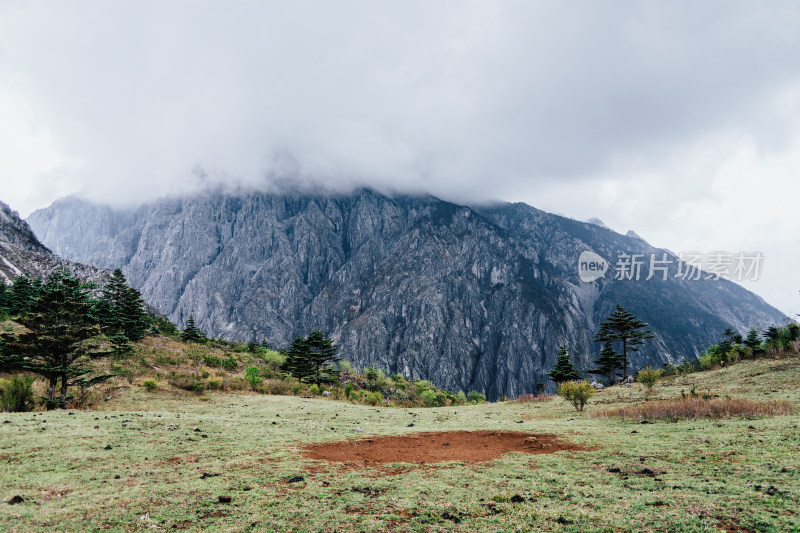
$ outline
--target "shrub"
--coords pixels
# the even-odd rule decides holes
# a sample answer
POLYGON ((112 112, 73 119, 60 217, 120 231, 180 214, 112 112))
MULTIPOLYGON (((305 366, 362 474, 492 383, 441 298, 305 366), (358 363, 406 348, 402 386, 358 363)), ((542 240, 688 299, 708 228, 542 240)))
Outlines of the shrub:
POLYGON ((34 379, 31 377, 22 377, 14 375, 10 379, 0 381, 0 410, 7 412, 26 412, 31 410, 34 406, 34 402, 32 386, 34 379))
POLYGON ((470 391, 467 396, 468 401, 473 404, 481 404, 486 402, 486 396, 476 391, 470 391))
POLYGON ((288 395, 292 390, 292 384, 284 380, 276 379, 264 379, 262 386, 262 390, 267 393, 273 395, 288 395))
POLYGON ((285 354, 279 352, 274 350, 268 349, 260 349, 260 356, 264 362, 267 368, 275 372, 279 371, 281 366, 285 361, 286 357, 285 354))
POLYGON ((223 382, 221 378, 217 377, 209 377, 206 381, 206 385, 209 390, 219 390, 222 388, 223 382))
POLYGON ((257 390, 262 383, 262 379, 260 375, 260 370, 257 366, 252 366, 247 369, 245 374, 245 378, 249 383, 252 390, 257 390))
POLYGON ((205 383, 198 378, 197 376, 188 374, 179 374, 171 376, 170 380, 170 384, 177 388, 200 394, 205 390, 205 383))
POLYGON ((528 393, 529 394, 524 394, 511 401, 522 403, 530 402, 547 401, 552 400, 553 396, 547 394, 541 393, 536 395, 528 393))
POLYGON ((384 400, 384 395, 380 392, 370 392, 366 399, 367 403, 373 406, 383 404, 384 400))
POLYGON ((420 393, 419 397, 422 402, 427 406, 435 406, 437 399, 436 394, 433 390, 427 389, 420 393))
POLYGON ((236 371, 238 364, 236 359, 230 355, 228 357, 222 360, 222 368, 227 371, 236 371))
POLYGON ((648 366, 639 370, 636 375, 636 380, 642 383, 646 388, 651 389, 655 384, 662 374, 662 370, 653 368, 652 366, 648 366))
POLYGON ((597 416, 606 417, 616 417, 636 420, 653 419, 665 419, 669 420, 701 418, 726 418, 740 416, 752 417, 793 414, 795 410, 791 403, 783 401, 757 401, 740 398, 707 398, 694 395, 685 395, 684 397, 660 401, 653 401, 645 403, 601 411, 597 416))
POLYGON ((355 387, 353 383, 347 383, 345 387, 345 396, 349 398, 351 394, 355 387))
POLYGON ((464 391, 459 391, 456 395, 456 402, 460 405, 466 404, 468 401, 467 397, 464 391))
POLYGON ((353 369, 352 365, 349 361, 343 360, 339 362, 339 370, 343 372, 349 372, 353 369))
POLYGON ((320 389, 318 385, 314 384, 313 384, 309 386, 309 393, 312 395, 317 395, 320 393, 320 389))
POLYGON ((157 389, 158 387, 158 383, 153 379, 147 379, 142 382, 142 386, 148 391, 153 391, 157 389))
POLYGON ((219 368, 223 366, 223 361, 221 358, 214 355, 206 355, 202 357, 204 362, 207 366, 214 368, 219 368))
POLYGON ((562 382, 558 389, 557 394, 561 396, 575 407, 576 411, 583 411, 585 405, 590 397, 594 394, 595 390, 588 382, 581 380, 562 382))

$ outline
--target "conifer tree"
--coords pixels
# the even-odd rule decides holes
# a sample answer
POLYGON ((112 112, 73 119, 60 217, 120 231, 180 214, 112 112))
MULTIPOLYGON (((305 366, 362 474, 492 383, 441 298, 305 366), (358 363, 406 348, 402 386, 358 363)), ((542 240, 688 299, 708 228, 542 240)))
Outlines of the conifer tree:
POLYGON ((593 362, 597 367, 593 370, 589 370, 589 373, 598 375, 607 376, 609 385, 614 384, 614 372, 618 369, 622 368, 623 363, 621 354, 616 353, 608 344, 604 344, 603 348, 600 353, 598 358, 593 362))
POLYGON ((59 270, 50 275, 42 286, 40 294, 32 303, 28 312, 18 318, 17 322, 27 329, 23 333, 2 333, 4 343, 3 358, 5 365, 39 374, 48 381, 47 399, 50 406, 66 404, 68 388, 77 385, 83 389, 106 380, 112 375, 89 376, 91 371, 87 364, 89 359, 107 355, 107 352, 96 352, 87 345, 87 340, 100 333, 92 314, 87 288, 76 278, 65 271, 59 270), (60 394, 56 399, 56 388, 60 381, 60 394))
POLYGON ((109 281, 104 287, 102 297, 95 306, 95 313, 106 335, 115 335, 120 331, 131 341, 139 340, 145 336, 148 324, 140 293, 128 285, 124 276, 120 269, 115 269, 109 281))
POLYGON ((567 349, 567 345, 562 345, 559 348, 555 365, 548 375, 554 381, 558 384, 567 381, 577 380, 580 379, 580 374, 573 364, 567 349))
POLYGON ((8 314, 14 316, 24 314, 30 307, 37 295, 37 285, 25 274, 16 277, 9 291, 8 299, 8 314))
POLYGON ((631 312, 617 304, 615 311, 600 325, 600 330, 594 340, 598 342, 602 342, 610 345, 614 342, 618 341, 622 342, 622 366, 624 374, 623 378, 628 378, 629 352, 636 351, 638 346, 643 345, 645 339, 653 338, 651 332, 645 329, 648 324, 640 320, 631 312))
POLYGON ((200 343, 205 341, 205 337, 203 333, 196 327, 195 322, 193 315, 190 315, 185 328, 181 335, 182 340, 189 342, 196 342, 200 343))
POLYGON ((321 330, 316 329, 306 338, 299 336, 295 338, 286 354, 286 358, 281 369, 304 382, 319 384, 337 380, 338 371, 334 364, 340 360, 336 353, 337 348, 331 339, 327 338, 321 330))

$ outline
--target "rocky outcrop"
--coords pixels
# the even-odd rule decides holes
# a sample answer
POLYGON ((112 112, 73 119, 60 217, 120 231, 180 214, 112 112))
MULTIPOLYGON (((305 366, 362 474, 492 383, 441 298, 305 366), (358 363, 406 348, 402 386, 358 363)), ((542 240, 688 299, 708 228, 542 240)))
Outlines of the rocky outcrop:
POLYGON ((449 390, 482 391, 491 399, 535 391, 554 363, 559 344, 568 344, 579 368, 589 368, 599 348, 592 341, 598 325, 619 302, 649 323, 657 336, 633 356, 635 366, 679 362, 718 340, 719 333, 728 325, 740 329, 782 321, 785 317, 758 297, 729 281, 685 281, 674 277, 675 264, 667 280, 615 280, 612 273, 588 284, 578 278, 578 256, 589 249, 613 265, 618 252, 665 254, 639 238, 620 235, 602 227, 545 213, 521 203, 471 207, 453 204, 428 196, 385 196, 366 189, 345 195, 252 193, 233 196, 210 194, 163 200, 127 212, 68 198, 32 214, 28 221, 43 242, 61 256, 107 268, 121 267, 132 285, 154 306, 181 326, 191 313, 206 334, 240 340, 265 339, 274 346, 284 346, 295 336, 321 327, 339 343, 342 355, 358 366, 374 365, 415 378, 426 378, 449 390))
POLYGON ((108 277, 108 272, 101 268, 69 261, 56 256, 51 251, 41 244, 27 223, 20 218, 17 212, 13 211, 7 204, 0 202, 0 282, 9 284, 18 276, 23 274, 33 277, 44 277, 60 267, 66 269, 85 281, 100 282, 105 281, 108 277))

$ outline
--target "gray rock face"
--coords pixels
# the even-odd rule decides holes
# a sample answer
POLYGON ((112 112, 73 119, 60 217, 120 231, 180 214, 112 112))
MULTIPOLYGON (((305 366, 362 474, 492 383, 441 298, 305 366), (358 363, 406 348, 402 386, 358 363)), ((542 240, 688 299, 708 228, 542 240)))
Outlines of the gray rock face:
POLYGON ((206 334, 240 340, 265 339, 273 346, 287 345, 293 337, 321 327, 339 343, 342 355, 358 366, 374 365, 415 378, 425 378, 451 390, 478 390, 492 399, 535 391, 554 363, 559 344, 568 344, 578 368, 589 368, 599 348, 592 340, 599 324, 619 302, 650 324, 657 337, 633 355, 633 367, 679 362, 718 340, 720 332, 730 325, 739 330, 782 321, 785 317, 758 297, 732 283, 721 281, 685 281, 674 278, 675 264, 668 280, 614 280, 613 273, 588 284, 578 278, 578 256, 590 249, 613 265, 618 253, 663 253, 640 239, 623 236, 601 227, 545 213, 521 203, 473 207, 456 205, 428 196, 386 196, 364 189, 348 195, 274 194, 253 193, 236 196, 209 194, 160 201, 127 212, 68 198, 32 214, 28 222, 45 244, 62 256, 108 268, 120 267, 148 301, 182 327, 191 313, 206 334))
POLYGON ((39 241, 27 223, 20 218, 17 212, 11 210, 7 204, 0 202, 0 282, 9 284, 18 276, 23 274, 33 277, 44 277, 59 268, 64 268, 85 281, 100 282, 107 280, 109 273, 103 269, 96 267, 72 262, 56 256, 39 241))

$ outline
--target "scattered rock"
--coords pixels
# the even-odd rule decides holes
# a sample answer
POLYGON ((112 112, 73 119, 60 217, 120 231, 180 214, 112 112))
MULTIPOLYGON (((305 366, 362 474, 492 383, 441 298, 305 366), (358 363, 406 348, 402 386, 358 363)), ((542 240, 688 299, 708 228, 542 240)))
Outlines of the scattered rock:
POLYGON ((20 496, 19 495, 15 495, 7 502, 9 505, 13 505, 23 503, 24 499, 20 496))
POLYGON ((104 448, 104 450, 111 450, 112 448, 112 446, 110 445, 106 445, 104 448))
POLYGON ((352 431, 357 432, 361 432, 365 431, 362 429, 364 428, 358 427, 355 428, 354 427, 352 431))
POLYGON ((657 473, 653 470, 649 468, 645 468, 640 471, 640 473, 643 475, 655 476, 656 474, 657 473))
POLYGON ((623 385, 627 388, 631 388, 632 386, 632 384, 630 383, 626 383, 623 385))
POLYGON ((114 476, 114 479, 119 479, 122 477, 118 474, 114 476))
POLYGON ((637 434, 640 433, 636 430, 632 430, 631 433, 633 434, 637 434))
POLYGON ((174 430, 178 429, 179 426, 175 424, 170 424, 166 426, 167 431, 168 430, 174 430))
POLYGON ((10 420, 6 420, 2 423, 7 424, 12 422, 10 420))
POLYGON ((605 386, 601 383, 600 383, 595 380, 590 385, 596 390, 601 390, 605 388, 605 386))
POLYGON ((753 425, 749 425, 747 429, 754 430, 756 429, 753 425))
POLYGON ((773 486, 769 486, 766 490, 765 493, 771 496, 773 496, 780 492, 773 486))
POLYGON ((293 483, 302 482, 304 481, 304 477, 302 476, 296 476, 287 480, 287 483, 293 483))
POLYGON ((611 467, 606 470, 610 473, 620 473, 621 471, 622 470, 618 467, 611 467))
POLYGON ((446 442, 441 445, 443 446, 450 446, 450 442, 446 442))
POLYGON ((414 423, 410 423, 406 426, 409 427, 414 427, 414 423))
POLYGON ((642 420, 640 423, 644 425, 645 424, 649 424, 652 423, 646 420, 642 420))
POLYGON ((322 396, 327 397, 329 397, 331 393, 329 392, 331 391, 323 391, 322 394, 322 396))
POLYGON ((232 499, 232 497, 230 496, 219 496, 218 499, 219 503, 231 503, 232 499))
POLYGON ((191 431, 197 432, 201 432, 200 428, 196 427, 191 429, 193 430, 191 431))
POLYGON ((449 520, 457 524, 461 523, 461 518, 458 516, 449 512, 450 511, 445 511, 441 516, 444 520, 449 520))
POLYGON ((204 471, 200 477, 200 479, 204 479, 213 477, 217 477, 221 475, 218 473, 213 473, 215 474, 205 472, 204 471))
POLYGON ((273 421, 272 420, 272 425, 277 425, 277 422, 273 421))
POLYGON ((518 494, 514 494, 509 500, 513 503, 521 503, 525 502, 525 498, 521 496, 518 494))
POLYGON ((561 516, 557 519, 557 523, 564 525, 567 525, 571 523, 571 522, 572 521, 568 520, 562 516, 561 516))

